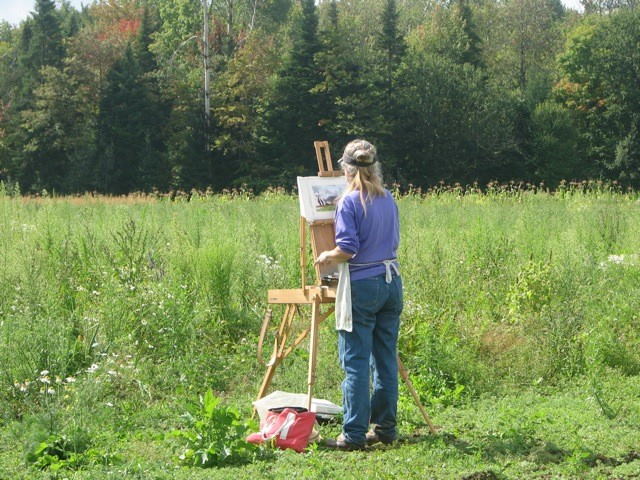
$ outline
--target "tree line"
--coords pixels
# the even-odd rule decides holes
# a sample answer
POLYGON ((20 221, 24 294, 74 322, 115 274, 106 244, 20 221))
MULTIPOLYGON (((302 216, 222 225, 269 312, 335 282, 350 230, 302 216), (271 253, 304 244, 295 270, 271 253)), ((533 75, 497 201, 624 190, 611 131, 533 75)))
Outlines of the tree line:
POLYGON ((19 185, 23 192, 55 191, 61 193, 92 191, 115 194, 137 191, 222 188, 246 185, 259 190, 270 185, 292 186, 296 175, 314 174, 313 140, 329 139, 336 158, 347 141, 360 136, 377 144, 387 181, 426 187, 440 182, 461 183, 518 180, 554 185, 563 180, 594 178, 612 180, 640 187, 640 11, 637 0, 583 0, 584 13, 568 10, 557 0, 102 0, 77 10, 65 0, 57 7, 53 0, 36 0, 32 14, 17 26, 0 22, 0 182, 19 185))

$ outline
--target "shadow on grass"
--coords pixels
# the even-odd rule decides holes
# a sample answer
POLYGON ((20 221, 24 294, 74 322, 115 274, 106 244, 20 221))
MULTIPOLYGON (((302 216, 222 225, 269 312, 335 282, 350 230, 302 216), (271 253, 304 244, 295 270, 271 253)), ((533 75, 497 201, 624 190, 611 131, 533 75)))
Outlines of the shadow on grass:
MULTIPOLYGON (((552 442, 548 442, 530 435, 526 432, 512 430, 505 433, 485 435, 472 442, 462 439, 451 433, 428 434, 414 435, 404 437, 391 446, 384 445, 368 447, 372 449, 382 449, 399 448, 404 445, 421 443, 427 446, 445 445, 453 447, 463 454, 470 455, 479 455, 489 461, 496 461, 499 456, 519 457, 533 462, 539 465, 550 464, 559 464, 570 458, 578 458, 585 467, 592 468, 602 465, 614 467, 640 460, 640 451, 632 450, 618 458, 608 456, 591 451, 583 450, 576 452, 563 449, 552 442)), ((501 478, 501 476, 491 471, 479 472, 463 478, 470 480, 501 478)))

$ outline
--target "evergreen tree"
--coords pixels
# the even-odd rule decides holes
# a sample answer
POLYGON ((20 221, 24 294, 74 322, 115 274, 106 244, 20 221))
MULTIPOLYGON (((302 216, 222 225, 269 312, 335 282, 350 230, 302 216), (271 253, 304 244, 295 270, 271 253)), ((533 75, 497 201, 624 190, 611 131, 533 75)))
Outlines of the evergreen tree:
POLYGON ((467 0, 458 0, 456 6, 456 14, 462 24, 463 30, 466 37, 466 47, 463 52, 462 61, 464 63, 468 63, 476 67, 481 68, 484 66, 481 50, 481 40, 477 33, 475 24, 473 20, 473 14, 467 0))
POLYGON ((406 47, 402 34, 399 32, 398 23, 399 15, 395 0, 386 0, 381 19, 382 29, 378 38, 378 45, 384 54, 383 71, 388 100, 389 101, 392 93, 393 85, 393 74, 398 67, 404 54, 406 47))
POLYGON ((373 139, 370 127, 376 123, 372 115, 379 114, 378 95, 372 95, 371 89, 372 83, 368 80, 374 75, 366 75, 366 65, 362 64, 358 51, 354 49, 354 43, 360 41, 340 21, 338 13, 337 2, 333 0, 328 6, 322 31, 323 48, 316 56, 322 79, 313 91, 323 95, 324 115, 322 121, 331 143, 342 146, 355 136, 364 136, 373 139))
POLYGON ((147 3, 145 2, 136 41, 136 54, 138 62, 143 73, 153 72, 158 67, 154 56, 149 48, 152 42, 151 36, 155 30, 154 25, 154 21, 152 17, 152 13, 147 3))
POLYGON ((274 166, 280 170, 273 172, 281 178, 290 181, 292 173, 308 171, 310 164, 308 160, 313 151, 313 141, 324 138, 324 130, 320 125, 325 109, 321 102, 322 96, 312 90, 321 80, 314 57, 322 49, 317 35, 318 21, 314 0, 301 0, 299 6, 293 10, 291 30, 291 44, 273 91, 270 116, 268 120, 269 136, 269 147, 266 155, 274 156, 274 166))
POLYGON ((22 109, 32 104, 32 94, 34 89, 42 80, 40 70, 46 66, 61 67, 64 56, 63 37, 58 14, 55 9, 55 4, 53 0, 36 0, 35 11, 29 19, 24 22, 18 50, 18 64, 20 71, 21 82, 17 92, 17 98, 16 109, 22 109))
POLYGON ((140 79, 141 72, 130 44, 126 49, 123 57, 114 64, 107 76, 107 85, 101 99, 98 121, 98 141, 100 161, 98 184, 101 191, 112 193, 123 194, 140 189, 142 185, 140 171, 141 161, 144 151, 145 131, 141 128, 144 124, 146 111, 145 104, 147 93, 140 79))
POLYGON ((52 0, 36 0, 35 12, 33 15, 32 25, 30 37, 24 57, 25 66, 34 72, 38 72, 43 66, 48 66, 61 67, 64 56, 63 37, 59 17, 55 9, 55 2, 52 0))
POLYGON ((68 0, 62 0, 59 11, 61 30, 63 37, 66 38, 74 36, 80 31, 81 21, 81 15, 71 4, 68 0))
POLYGON ((147 191, 153 188, 166 188, 170 180, 170 169, 166 155, 166 148, 163 136, 164 128, 168 121, 170 108, 170 104, 162 98, 156 74, 157 64, 154 56, 150 49, 155 22, 153 18, 153 12, 145 2, 141 21, 134 47, 134 57, 139 69, 139 76, 138 80, 145 95, 141 105, 145 112, 138 127, 141 133, 140 182, 140 188, 147 191))
MULTIPOLYGON (((396 169, 397 160, 401 157, 403 146, 398 140, 402 135, 406 127, 404 115, 398 103, 398 89, 395 84, 395 77, 401 65, 406 49, 406 44, 404 38, 399 29, 399 15, 395 0, 386 0, 381 16, 381 28, 376 39, 376 45, 382 55, 381 60, 377 66, 377 72, 371 72, 374 80, 370 86, 368 95, 374 101, 369 110, 371 118, 369 129, 375 132, 376 140, 381 152, 385 152, 385 172, 395 179, 400 174, 396 169)), ((369 133, 369 138, 373 138, 369 133)))

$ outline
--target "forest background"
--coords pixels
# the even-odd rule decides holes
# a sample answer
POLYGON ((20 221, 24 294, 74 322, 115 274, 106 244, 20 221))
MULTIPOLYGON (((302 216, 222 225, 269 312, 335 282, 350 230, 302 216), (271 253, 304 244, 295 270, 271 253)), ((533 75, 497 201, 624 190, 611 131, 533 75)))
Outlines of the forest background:
POLYGON ((295 175, 313 174, 313 140, 327 139, 337 151, 350 139, 363 136, 379 146, 387 181, 424 188, 442 182, 467 184, 514 180, 556 187, 562 180, 604 179, 636 188, 640 182, 640 11, 635 0, 583 0, 583 13, 565 9, 559 0, 376 0, 324 1, 302 0, 111 0, 92 3, 78 10, 66 1, 36 0, 32 14, 17 26, 0 22, 0 181, 23 193, 96 191, 110 194, 248 186, 259 191, 270 185, 292 187, 295 175), (210 83, 204 86, 205 47, 210 83))

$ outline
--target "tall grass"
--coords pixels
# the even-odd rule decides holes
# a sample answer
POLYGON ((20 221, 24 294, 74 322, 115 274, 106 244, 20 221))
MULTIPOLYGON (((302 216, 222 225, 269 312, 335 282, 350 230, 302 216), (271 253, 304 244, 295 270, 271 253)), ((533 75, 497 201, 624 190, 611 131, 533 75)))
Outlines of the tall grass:
MULTIPOLYGON (((163 402, 170 406, 211 387, 218 393, 244 401, 256 394, 263 368, 255 360, 255 344, 268 288, 295 288, 298 284, 298 207, 295 197, 269 192, 256 198, 246 195, 199 195, 171 200, 146 197, 101 200, 94 197, 34 199, 0 196, 0 414, 4 420, 45 412, 61 429, 78 427, 73 412, 121 425, 135 423, 145 408, 163 402)), ((634 194, 573 189, 553 196, 542 191, 435 191, 428 195, 408 194, 399 199, 403 238, 399 253, 406 290, 400 350, 425 402, 455 403, 483 393, 522 385, 559 383, 580 375, 596 378, 611 368, 630 376, 640 374, 640 267, 631 255, 640 252, 640 204, 634 194), (608 260, 612 255, 627 255, 622 265, 608 260)), ((323 327, 320 390, 335 401, 340 398, 331 320, 323 327)), ((304 387, 306 353, 300 349, 281 370, 275 385, 300 390, 304 387)))

